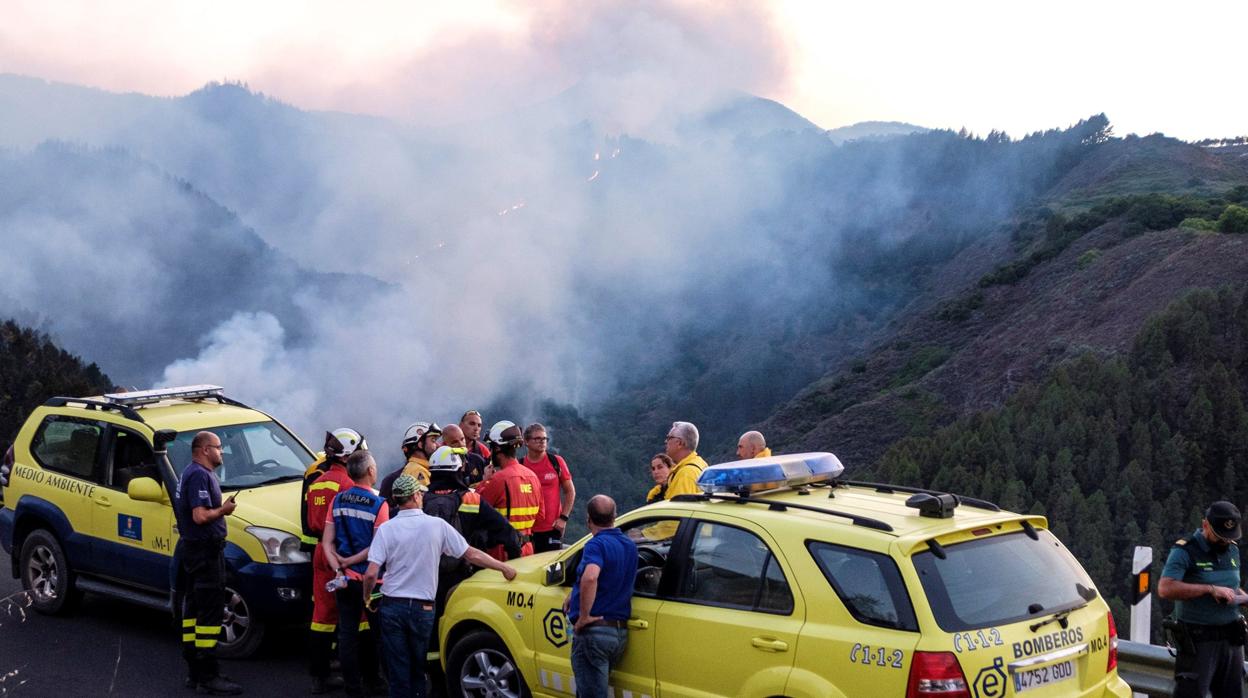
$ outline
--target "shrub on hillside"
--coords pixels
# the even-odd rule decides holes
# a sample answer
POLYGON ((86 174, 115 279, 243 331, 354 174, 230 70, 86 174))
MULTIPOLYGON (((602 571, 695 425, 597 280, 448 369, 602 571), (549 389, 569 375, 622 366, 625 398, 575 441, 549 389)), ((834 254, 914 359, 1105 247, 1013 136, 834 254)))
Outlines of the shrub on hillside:
POLYGON ((1076 262, 1079 269, 1085 269, 1093 264, 1098 260, 1102 253, 1099 249, 1093 248, 1082 253, 1076 262))
POLYGON ((1241 206, 1232 204, 1227 207, 1220 217, 1217 224, 1217 231, 1225 233, 1248 233, 1248 208, 1241 206))
POLYGON ((1201 231, 1214 231, 1218 228, 1216 222, 1208 219, 1197 217, 1190 217, 1183 220, 1178 227, 1182 229, 1201 231))

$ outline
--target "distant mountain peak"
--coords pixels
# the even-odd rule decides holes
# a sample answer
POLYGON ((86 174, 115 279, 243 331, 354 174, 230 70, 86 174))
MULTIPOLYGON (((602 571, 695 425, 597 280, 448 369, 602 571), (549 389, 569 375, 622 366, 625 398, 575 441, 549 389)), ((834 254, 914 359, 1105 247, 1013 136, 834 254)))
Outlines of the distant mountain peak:
POLYGON ((865 121, 825 131, 828 138, 838 145, 846 142, 858 140, 882 140, 890 138, 928 132, 929 128, 904 122, 890 121, 865 121))

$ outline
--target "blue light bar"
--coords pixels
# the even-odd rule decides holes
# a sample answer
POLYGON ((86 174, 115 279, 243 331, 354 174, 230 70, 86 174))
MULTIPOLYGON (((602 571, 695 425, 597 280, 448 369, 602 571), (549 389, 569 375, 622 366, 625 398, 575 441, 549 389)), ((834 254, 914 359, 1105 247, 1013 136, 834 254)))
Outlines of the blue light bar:
POLYGON ((730 462, 709 467, 698 478, 698 487, 707 493, 725 492, 746 493, 788 487, 793 487, 835 479, 843 473, 844 467, 834 454, 823 452, 812 452, 730 462))

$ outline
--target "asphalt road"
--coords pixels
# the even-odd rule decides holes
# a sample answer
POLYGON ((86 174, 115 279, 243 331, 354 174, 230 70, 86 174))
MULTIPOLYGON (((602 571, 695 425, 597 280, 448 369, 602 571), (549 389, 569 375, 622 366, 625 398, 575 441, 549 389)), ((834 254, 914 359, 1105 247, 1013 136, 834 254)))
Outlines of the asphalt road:
MULTIPOLYGON (((47 617, 21 607, 21 583, 9 575, 8 557, 0 553, 0 597, 6 599, 0 606, 0 696, 190 696, 196 694, 183 686, 186 670, 180 651, 179 635, 167 614, 88 593, 77 611, 62 617, 47 617)), ((310 684, 303 658, 304 634, 288 630, 269 634, 259 654, 248 660, 222 661, 223 672, 244 686, 245 695, 272 697, 306 695, 310 684)))

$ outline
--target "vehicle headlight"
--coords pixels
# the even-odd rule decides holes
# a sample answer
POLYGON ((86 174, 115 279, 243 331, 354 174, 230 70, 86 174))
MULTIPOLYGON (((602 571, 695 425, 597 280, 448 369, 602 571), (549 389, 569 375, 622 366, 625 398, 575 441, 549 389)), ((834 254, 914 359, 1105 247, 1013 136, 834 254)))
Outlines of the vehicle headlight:
POLYGON ((250 526, 244 529, 259 541, 266 554, 269 563, 276 564, 292 564, 309 562, 311 558, 308 553, 300 549, 300 538, 288 532, 264 527, 250 526))

